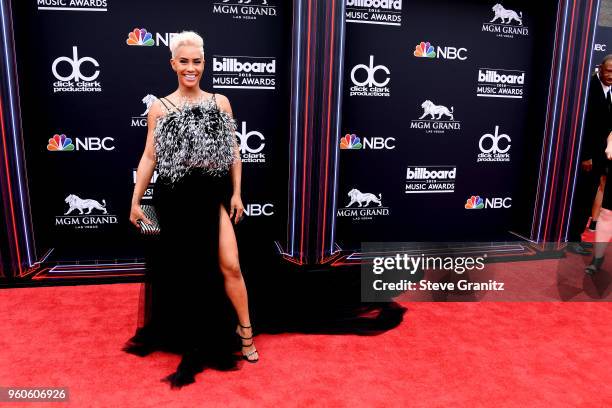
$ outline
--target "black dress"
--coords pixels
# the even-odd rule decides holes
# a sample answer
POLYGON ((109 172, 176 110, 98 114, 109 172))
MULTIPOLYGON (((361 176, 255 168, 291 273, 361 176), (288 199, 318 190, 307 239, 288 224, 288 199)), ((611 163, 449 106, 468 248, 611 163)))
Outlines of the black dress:
POLYGON ((158 216, 161 233, 147 245, 145 282, 141 290, 139 317, 139 328, 123 350, 143 356, 157 349, 184 354, 177 372, 167 377, 172 384, 180 386, 193 381, 193 375, 207 366, 223 369, 235 368, 234 352, 240 349, 235 332, 237 320, 235 312, 225 292, 224 281, 218 262, 219 214, 221 204, 227 212, 232 189, 229 168, 234 159, 235 123, 226 113, 219 111, 214 97, 203 103, 181 105, 170 110, 168 114, 158 120, 155 132, 156 154, 158 175, 152 200, 158 216))

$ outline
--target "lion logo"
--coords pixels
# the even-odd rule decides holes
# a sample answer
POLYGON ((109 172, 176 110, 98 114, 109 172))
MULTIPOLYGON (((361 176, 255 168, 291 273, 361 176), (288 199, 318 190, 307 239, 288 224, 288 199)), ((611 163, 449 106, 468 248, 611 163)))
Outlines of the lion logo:
POLYGON ((350 199, 350 203, 346 206, 348 207, 357 202, 359 207, 363 207, 365 202, 366 208, 372 202, 376 203, 379 207, 383 206, 381 200, 382 198, 380 193, 377 198, 373 193, 363 193, 356 189, 353 189, 349 191, 348 195, 350 199))
POLYGON ((151 94, 147 94, 146 96, 141 99, 142 103, 146 105, 146 110, 139 116, 147 116, 150 108, 153 103, 153 102, 158 98, 151 94))
POLYGON ((421 104, 422 109, 423 107, 424 112, 422 116, 418 119, 420 120, 424 119, 428 114, 431 118, 431 120, 441 120, 443 116, 448 116, 449 120, 454 121, 454 106, 450 110, 446 107, 441 105, 435 105, 431 100, 427 100, 421 104))
POLYGON ((63 215, 68 215, 74 211, 74 210, 78 210, 80 215, 84 214, 84 208, 88 210, 85 214, 91 214, 93 209, 99 210, 103 212, 103 214, 107 214, 106 205, 105 200, 102 200, 102 204, 95 200, 91 199, 82 199, 72 193, 66 197, 65 201, 69 206, 69 210, 63 215))
POLYGON ((501 4, 497 4, 491 8, 495 14, 494 18, 489 22, 492 23, 500 18, 502 24, 510 24, 514 19, 519 25, 523 26, 522 17, 522 12, 518 13, 514 11, 509 9, 505 9, 501 4))

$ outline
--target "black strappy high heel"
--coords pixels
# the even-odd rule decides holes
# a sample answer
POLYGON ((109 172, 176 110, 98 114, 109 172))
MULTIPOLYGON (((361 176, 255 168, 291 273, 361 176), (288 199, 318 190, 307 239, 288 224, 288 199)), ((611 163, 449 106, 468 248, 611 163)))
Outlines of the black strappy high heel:
POLYGON ((594 256, 590 265, 588 265, 585 269, 585 273, 592 276, 593 275, 600 270, 602 266, 604 261, 604 257, 602 257, 598 258, 594 256))
MULTIPOLYGON (((241 345, 242 348, 249 347, 253 345, 253 336, 249 337, 242 337, 238 328, 237 327, 236 332, 236 333, 241 340, 241 345), (245 345, 243 341, 242 340, 251 340, 251 342, 250 343, 245 345)), ((253 359, 249 359, 249 357, 258 352, 256 348, 254 350, 245 354, 243 352, 242 358, 250 363, 254 363, 258 362, 259 358, 253 359)), ((244 329, 252 329, 252 326, 244 326, 239 323, 237 325, 244 329)))

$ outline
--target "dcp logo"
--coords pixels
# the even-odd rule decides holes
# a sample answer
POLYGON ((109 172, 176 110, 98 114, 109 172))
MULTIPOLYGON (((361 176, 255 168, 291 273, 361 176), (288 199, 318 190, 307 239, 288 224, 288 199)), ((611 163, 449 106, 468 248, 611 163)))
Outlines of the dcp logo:
POLYGON ((245 121, 242 122, 241 132, 235 131, 240 140, 240 147, 241 153, 258 153, 262 151, 265 145, 265 138, 263 134, 257 131, 253 131, 247 132, 247 125, 245 121), (255 142, 251 145, 249 145, 249 139, 253 137, 253 135, 256 139, 260 140, 255 142), (258 142, 259 146, 255 146, 258 142))
POLYGON ((65 56, 59 57, 55 59, 52 65, 52 72, 57 79, 63 81, 69 81, 73 80, 78 81, 94 81, 99 76, 100 70, 96 69, 91 76, 84 75, 81 71, 81 65, 86 62, 91 63, 95 68, 99 67, 98 61, 91 57, 83 57, 79 59, 77 46, 72 46, 73 54, 72 59, 65 56), (71 68, 70 75, 64 76, 58 73, 57 67, 62 62, 69 64, 71 68))
POLYGON ((499 134, 499 126, 495 126, 495 134, 486 134, 481 137, 479 141, 479 147, 482 153, 497 153, 501 154, 506 153, 510 150, 511 144, 511 138, 506 134, 499 134), (487 144, 488 146, 488 140, 490 140, 490 147, 486 147, 483 145, 487 144))
POLYGON ((374 66, 374 56, 370 54, 369 67, 364 64, 359 64, 354 67, 351 72, 351 78, 353 82, 356 86, 366 86, 370 87, 375 86, 380 88, 385 86, 389 83, 390 79, 388 76, 390 73, 389 69, 383 65, 374 66), (365 70, 367 74, 366 79, 361 82, 357 80, 355 75, 358 70, 365 70), (375 76, 377 71, 381 70, 387 75, 386 79, 382 82, 377 82, 375 76))

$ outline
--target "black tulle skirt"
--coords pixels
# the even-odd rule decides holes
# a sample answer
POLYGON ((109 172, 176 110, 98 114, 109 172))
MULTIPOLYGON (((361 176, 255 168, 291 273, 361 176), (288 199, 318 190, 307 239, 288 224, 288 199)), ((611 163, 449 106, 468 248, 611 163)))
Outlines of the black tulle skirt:
POLYGON ((146 243, 146 277, 141 290, 138 328, 135 335, 126 343, 125 351, 144 356, 155 350, 160 350, 184 354, 189 353, 197 355, 198 363, 227 369, 235 367, 234 353, 240 348, 235 332, 237 320, 235 312, 225 292, 224 281, 218 262, 219 222, 220 204, 227 211, 231 194, 231 183, 229 175, 220 177, 193 170, 173 185, 160 176, 156 183, 153 200, 158 216, 161 234, 146 243))

